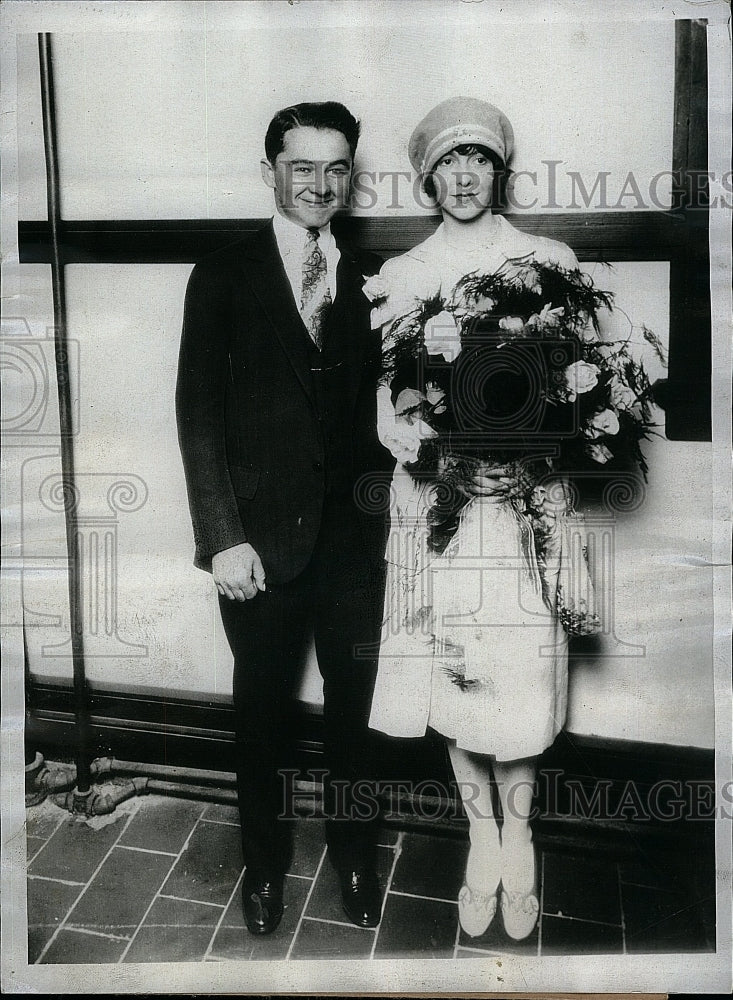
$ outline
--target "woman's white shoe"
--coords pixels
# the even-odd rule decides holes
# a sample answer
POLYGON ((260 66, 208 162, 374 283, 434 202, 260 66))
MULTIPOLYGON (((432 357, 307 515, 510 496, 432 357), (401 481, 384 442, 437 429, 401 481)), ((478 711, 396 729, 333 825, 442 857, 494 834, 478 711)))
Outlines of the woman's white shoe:
POLYGON ((497 907, 497 893, 484 893, 473 890, 465 883, 460 891, 458 898, 458 908, 460 925, 469 937, 479 937, 488 929, 495 915, 497 907))
POLYGON ((530 830, 526 829, 517 836, 502 839, 502 887, 501 908, 504 925, 507 935, 514 940, 522 940, 531 934, 537 922, 539 911, 536 876, 536 858, 530 830))
POLYGON ((509 937, 515 940, 521 940, 529 936, 536 925, 539 913, 539 904, 537 896, 533 890, 527 893, 516 891, 509 891, 503 890, 501 898, 501 908, 505 931, 509 937))

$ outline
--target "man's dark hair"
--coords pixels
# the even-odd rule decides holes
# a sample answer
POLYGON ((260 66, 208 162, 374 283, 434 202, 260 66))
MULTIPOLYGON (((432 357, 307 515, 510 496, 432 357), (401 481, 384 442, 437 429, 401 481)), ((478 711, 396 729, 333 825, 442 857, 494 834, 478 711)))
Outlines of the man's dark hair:
POLYGON ((296 127, 311 127, 319 129, 332 129, 342 133, 346 139, 353 159, 360 134, 360 124, 344 105, 337 102, 307 102, 291 106, 281 110, 275 115, 269 124, 265 138, 265 151, 268 160, 273 166, 278 155, 284 149, 284 137, 287 132, 296 127))
MULTIPOLYGON (((506 187, 509 173, 504 163, 497 153, 482 145, 471 143, 457 146, 455 150, 462 155, 470 155, 474 153, 480 153, 487 157, 492 163, 494 170, 492 193, 492 209, 502 209, 506 207, 506 187)), ((436 193, 433 170, 423 178, 422 186, 424 191, 430 198, 435 199, 436 193)))

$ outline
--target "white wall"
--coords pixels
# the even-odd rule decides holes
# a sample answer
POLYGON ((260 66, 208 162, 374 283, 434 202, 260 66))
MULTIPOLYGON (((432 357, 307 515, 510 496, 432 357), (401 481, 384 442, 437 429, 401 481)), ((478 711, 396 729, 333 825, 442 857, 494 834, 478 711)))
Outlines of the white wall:
MULTIPOLYGON (((642 188, 672 160, 673 25, 533 26, 520 43, 514 28, 470 36, 437 18, 417 39, 408 24, 389 32, 368 26, 350 35, 337 23, 305 34, 310 58, 305 65, 302 16, 296 32, 260 28, 250 33, 192 33, 66 36, 55 40, 64 217, 71 218, 175 218, 261 216, 269 212, 268 194, 258 179, 262 137, 271 111, 296 100, 338 97, 364 120, 361 167, 371 170, 406 170, 405 141, 416 120, 438 100, 459 92, 492 98, 508 112, 518 133, 515 169, 535 169, 541 160, 558 159, 590 180, 596 170, 610 170, 609 190, 633 168, 642 188), (558 51, 572 72, 557 74, 558 51)), ((79 344, 77 466, 82 493, 80 511, 91 533, 118 540, 115 636, 90 636, 89 676, 98 685, 224 698, 230 693, 230 657, 218 618, 210 578, 191 566, 192 542, 173 416, 175 367, 187 265, 77 265, 67 268, 69 335, 79 344), (128 479, 139 492, 111 522, 106 492, 114 481, 128 479)), ((574 732, 701 746, 713 746, 712 601, 710 570, 710 447, 658 438, 645 447, 651 469, 648 499, 641 511, 620 517, 616 526, 615 634, 635 655, 590 657, 573 668, 569 725, 574 732)), ((59 468, 48 448, 24 466, 25 545, 40 569, 26 576, 26 609, 61 615, 61 625, 28 628, 31 669, 41 678, 71 677, 70 659, 47 654, 68 620, 63 573, 63 517, 43 508, 38 498, 42 483, 59 468)), ((21 219, 46 216, 34 38, 22 40, 19 55, 21 219)), ((638 325, 645 322, 666 341, 668 326, 668 268, 661 264, 626 264, 607 273, 591 266, 600 285, 617 290, 620 304, 638 325)), ((39 339, 51 321, 47 268, 24 266, 21 270, 24 309, 39 339)), ((391 209, 388 182, 370 215, 413 214, 419 210, 412 201, 391 209)), ((320 699, 317 670, 311 655, 302 694, 308 701, 320 699)), ((288 5, 275 5, 277 18, 287 22, 288 5)), ((612 642, 604 653, 620 652, 612 642)))
MULTIPOLYGON (((328 20, 303 17, 303 7, 270 3, 271 15, 251 31, 150 33, 70 34, 54 36, 64 218, 247 218, 269 214, 271 201, 258 175, 265 130, 274 111, 301 100, 342 99, 363 122, 358 167, 369 172, 409 171, 406 142, 417 121, 438 101, 458 93, 495 101, 508 115, 516 131, 515 171, 538 171, 536 192, 541 204, 548 202, 548 174, 541 161, 558 160, 557 202, 567 204, 572 194, 565 171, 578 171, 590 186, 598 171, 609 171, 609 198, 615 203, 632 168, 643 193, 671 161, 674 70, 674 23, 548 24, 481 26, 471 31, 453 20, 455 5, 435 5, 433 21, 414 26, 407 3, 392 4, 391 13, 404 10, 403 22, 386 28, 365 17, 362 27, 341 23, 336 3, 328 20)), ((29 36, 19 44, 19 92, 22 135, 20 218, 45 218, 45 185, 37 78, 37 42, 29 36)), ((401 206, 391 207, 391 179, 379 184, 379 202, 363 214, 414 214, 424 210, 412 199, 412 183, 400 180, 401 206)), ((517 187, 523 201, 530 199, 531 181, 517 187)), ((638 208, 632 197, 619 207, 638 208)))

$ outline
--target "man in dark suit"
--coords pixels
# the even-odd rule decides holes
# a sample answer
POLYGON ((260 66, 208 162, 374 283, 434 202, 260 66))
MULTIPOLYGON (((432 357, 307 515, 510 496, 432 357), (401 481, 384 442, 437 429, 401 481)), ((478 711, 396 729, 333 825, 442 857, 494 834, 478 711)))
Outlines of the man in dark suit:
POLYGON ((357 781, 372 776, 367 720, 375 670, 383 600, 384 514, 366 511, 357 503, 358 483, 390 466, 376 433, 376 390, 380 347, 378 333, 370 329, 368 301, 361 291, 365 276, 377 272, 380 260, 335 242, 329 221, 348 201, 359 124, 342 104, 330 103, 295 105, 276 114, 266 134, 262 176, 274 193, 276 216, 265 228, 207 257, 194 267, 187 289, 176 398, 178 426, 196 545, 195 564, 212 572, 234 661, 233 693, 236 718, 236 765, 244 858, 243 900, 246 923, 252 933, 269 933, 278 925, 283 909, 283 880, 289 853, 288 825, 280 818, 285 800, 282 771, 292 766, 288 714, 308 629, 312 627, 324 689, 325 808, 328 853, 340 876, 343 907, 354 923, 373 927, 380 918, 381 897, 375 873, 375 816, 360 820, 350 799, 357 781))

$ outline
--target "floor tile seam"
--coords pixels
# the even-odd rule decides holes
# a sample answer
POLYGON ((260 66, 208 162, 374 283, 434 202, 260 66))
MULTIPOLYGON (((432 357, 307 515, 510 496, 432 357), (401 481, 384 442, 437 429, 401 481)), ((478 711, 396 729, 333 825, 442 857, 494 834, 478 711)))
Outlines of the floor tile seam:
POLYGON ((394 845, 394 854, 388 876, 380 914, 380 922, 377 927, 369 958, 373 960, 381 928, 381 923, 393 880, 397 864, 403 849, 404 831, 399 831, 397 839, 394 845))
MULTIPOLYGON (((45 848, 49 840, 44 840, 41 838, 31 838, 42 841, 41 845, 31 856, 27 856, 26 861, 26 869, 30 868, 30 866, 34 863, 36 859, 45 848)), ((27 837, 26 844, 27 848, 28 839, 27 837)))
POLYGON ((64 930, 71 932, 88 936, 98 937, 116 941, 129 941, 129 935, 123 935, 107 933, 78 925, 69 924, 67 923, 64 930))
POLYGON ((620 915, 622 934, 622 954, 627 955, 626 928, 626 923, 623 897, 621 873, 619 862, 616 863, 617 881, 617 889, 620 915))
MULTIPOLYGON (((628 879, 619 874, 619 882, 623 885, 632 888, 638 888, 647 889, 669 895, 681 894, 679 889, 666 888, 657 884, 651 884, 647 882, 639 881, 635 881, 632 879, 628 879)), ((684 894, 687 895, 686 891, 684 894)))
POLYGON ((192 899, 187 897, 181 897, 160 892, 158 894, 158 898, 163 899, 167 899, 188 904, 207 906, 218 909, 225 910, 226 908, 225 904, 213 903, 215 902, 192 899))
POLYGON ((167 883, 173 871, 187 848, 194 831, 200 822, 201 816, 204 811, 203 806, 199 816, 192 826, 190 831, 177 855, 171 855, 175 860, 171 862, 168 872, 153 896, 141 919, 131 937, 126 947, 118 959, 118 964, 123 964, 145 921, 148 915, 151 911, 155 903, 160 897, 161 891, 167 883))
POLYGON ((66 880, 42 875, 28 874, 26 878, 30 881, 38 881, 51 882, 68 886, 80 888, 88 884, 85 882, 66 880))
POLYGON ((153 929, 174 929, 178 930, 193 929, 203 929, 210 930, 212 926, 211 923, 184 923, 180 922, 170 923, 159 923, 147 922, 142 930, 153 929))
POLYGON ((442 903, 457 906, 457 899, 449 899, 442 897, 429 896, 424 894, 412 893, 401 890, 389 889, 389 895, 442 903))
POLYGON ((474 947, 470 946, 462 945, 457 948, 457 952, 464 951, 470 952, 470 953, 483 955, 487 957, 505 957, 511 953, 488 949, 484 949, 477 946, 474 947))
POLYGON ((314 891, 316 884, 324 863, 327 853, 327 847, 323 846, 319 862, 310 887, 305 898, 299 919, 294 930, 285 958, 289 961, 294 946, 304 919, 304 915, 314 891))
POLYGON ((213 930, 201 961, 205 961, 211 956, 214 942, 223 924, 224 918, 232 902, 239 890, 244 874, 244 866, 238 876, 226 904, 222 905, 222 911, 213 930))
POLYGON ((185 840, 177 856, 180 857, 188 848, 192 837, 197 829, 201 825, 203 821, 202 819, 205 809, 202 809, 201 813, 193 823, 185 840))
POLYGON ((314 881, 314 876, 309 876, 286 872, 285 875, 286 878, 292 878, 309 881, 314 881))
POLYGON ((33 836, 37 839, 43 840, 43 845, 34 856, 33 860, 45 849, 68 817, 69 815, 68 811, 64 810, 60 807, 59 808, 60 814, 53 830, 45 837, 39 837, 33 834, 28 834, 27 829, 27 809, 30 807, 26 807, 26 819, 25 828, 27 836, 33 836))
POLYGON ((715 952, 717 951, 720 938, 719 929, 719 917, 718 896, 722 894, 723 888, 719 890, 716 888, 716 892, 705 897, 699 896, 697 905, 702 908, 709 900, 713 900, 713 921, 712 936, 709 932, 708 922, 704 918, 702 922, 705 939, 711 951, 715 952))
POLYGON ((360 927, 348 921, 341 921, 331 918, 327 918, 305 915, 302 920, 332 925, 349 929, 353 929, 359 931, 365 931, 375 933, 377 929, 376 927, 360 927))
POLYGON ((614 928, 621 929, 623 925, 619 922, 617 923, 573 916, 568 914, 543 911, 541 915, 555 919, 578 923, 582 923, 614 928))
POLYGON ((178 856, 175 852, 161 851, 123 844, 118 845, 118 849, 128 851, 139 853, 156 855, 168 857, 173 857, 177 858, 178 856))
POLYGON ((134 805, 115 840, 103 857, 81 890, 52 935, 41 951, 34 964, 41 964, 42 960, 65 926, 69 917, 89 888, 94 879, 110 856, 115 847, 126 831, 132 820, 139 810, 139 799, 134 805))
MULTIPOLYGON (((70 929, 83 929, 91 932, 101 927, 110 928, 110 934, 115 930, 121 930, 124 928, 136 929, 136 924, 132 922, 128 923, 118 923, 114 924, 108 923, 100 923, 91 921, 87 922, 81 922, 67 921, 66 927, 70 929)), ((129 932, 118 936, 123 936, 127 941, 130 937, 129 932)), ((98 933, 104 933, 102 930, 98 933)))
POLYGON ((648 925, 648 927, 653 927, 663 923, 666 921, 683 913, 687 913, 690 911, 694 911, 699 905, 697 901, 681 907, 666 915, 662 918, 648 925))
POLYGON ((545 887, 545 865, 546 855, 544 849, 540 853, 540 874, 539 897, 538 931, 537 944, 537 957, 542 957, 542 952, 543 922, 545 887))
POLYGON ((117 965, 124 962, 129 951, 137 937, 147 917, 158 898, 157 891, 152 898, 140 921, 130 937, 126 946, 117 961, 117 965))
MULTIPOLYGON (((640 935, 645 935, 656 928, 660 927, 681 913, 685 912, 685 910, 678 910, 673 913, 668 915, 661 919, 648 923, 634 931, 630 929, 627 932, 628 941, 633 944, 634 941, 638 939, 640 935)), ((680 948, 680 954, 685 953, 680 948)))
POLYGON ((460 917, 456 922, 456 929, 452 956, 453 960, 456 960, 459 948, 461 928, 460 917))

